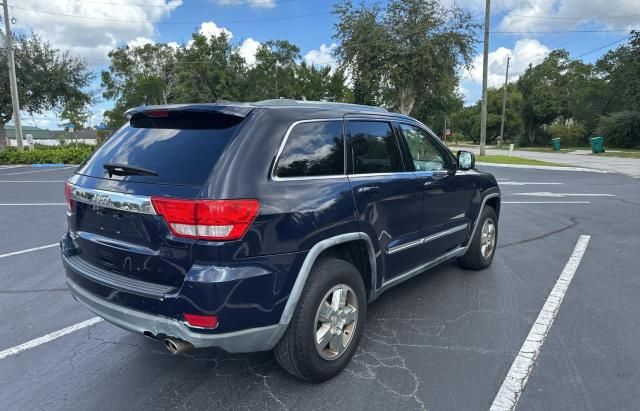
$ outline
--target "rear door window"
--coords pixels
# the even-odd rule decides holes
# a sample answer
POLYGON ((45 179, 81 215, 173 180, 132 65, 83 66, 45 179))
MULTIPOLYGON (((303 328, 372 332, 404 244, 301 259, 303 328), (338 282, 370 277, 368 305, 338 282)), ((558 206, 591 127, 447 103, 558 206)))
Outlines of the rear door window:
POLYGON ((323 121, 304 122, 296 125, 291 129, 276 165, 274 175, 281 178, 332 176, 344 174, 344 154, 343 123, 340 119, 323 121))
POLYGON ((393 130, 389 122, 379 121, 349 121, 347 125, 353 165, 353 173, 358 174, 381 173, 402 172, 404 169, 400 152, 393 130))
POLYGON ((79 168, 78 173, 89 176, 139 182, 164 184, 202 186, 230 139, 244 118, 213 112, 169 112, 167 117, 152 118, 140 113, 133 116, 129 124, 123 127, 101 146, 87 162, 79 168), (153 171, 156 175, 110 175, 103 165, 116 163, 153 171))

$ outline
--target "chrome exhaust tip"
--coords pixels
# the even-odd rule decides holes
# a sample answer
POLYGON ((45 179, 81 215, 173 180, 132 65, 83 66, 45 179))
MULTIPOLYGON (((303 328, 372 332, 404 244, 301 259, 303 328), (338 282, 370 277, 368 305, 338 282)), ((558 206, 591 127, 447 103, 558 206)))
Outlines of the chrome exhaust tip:
POLYGON ((192 344, 188 342, 179 339, 173 338, 168 338, 164 340, 167 350, 173 354, 178 354, 183 353, 190 350, 194 348, 192 344))

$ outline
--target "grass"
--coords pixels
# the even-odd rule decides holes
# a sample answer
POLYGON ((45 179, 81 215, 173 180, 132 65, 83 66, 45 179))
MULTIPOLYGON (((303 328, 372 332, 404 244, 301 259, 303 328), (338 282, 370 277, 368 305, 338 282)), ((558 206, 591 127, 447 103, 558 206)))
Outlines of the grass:
POLYGON ((609 152, 605 151, 604 153, 593 154, 591 155, 598 156, 610 157, 627 158, 640 159, 640 151, 636 150, 613 149, 611 149, 617 152, 609 152))
MULTIPOLYGON (((516 145, 515 150, 524 151, 548 153, 563 154, 569 153, 578 150, 591 150, 591 146, 567 147, 563 147, 559 150, 555 150, 551 147, 517 147, 516 145)), ((610 148, 611 151, 605 151, 605 153, 591 154, 589 155, 611 157, 625 158, 640 159, 640 150, 636 149, 632 149, 610 148)), ((499 148, 494 146, 490 147, 492 149, 508 151, 508 144, 504 144, 499 148)))
POLYGON ((566 166, 566 165, 536 160, 513 156, 511 157, 503 155, 486 155, 482 157, 477 156, 475 161, 484 163, 503 164, 532 165, 551 166, 566 166))

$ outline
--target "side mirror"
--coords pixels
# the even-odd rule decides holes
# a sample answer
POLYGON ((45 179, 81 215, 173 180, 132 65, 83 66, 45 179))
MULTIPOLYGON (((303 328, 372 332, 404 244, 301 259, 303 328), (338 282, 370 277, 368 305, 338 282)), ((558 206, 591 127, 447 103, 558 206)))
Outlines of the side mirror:
POLYGON ((467 170, 475 168, 475 156, 473 153, 466 151, 458 151, 457 153, 458 169, 463 170, 467 170))

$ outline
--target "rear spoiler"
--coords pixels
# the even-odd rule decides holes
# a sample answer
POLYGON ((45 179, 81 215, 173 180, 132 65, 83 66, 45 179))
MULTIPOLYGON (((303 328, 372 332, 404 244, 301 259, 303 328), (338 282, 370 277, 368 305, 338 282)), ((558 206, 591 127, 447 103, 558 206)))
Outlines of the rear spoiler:
POLYGON ((161 112, 165 111, 172 112, 186 111, 195 112, 216 112, 221 114, 245 118, 251 111, 255 110, 255 106, 239 103, 224 104, 218 103, 199 103, 194 104, 185 104, 163 105, 141 106, 129 109, 124 114, 126 119, 129 120, 133 115, 148 112, 161 112))

